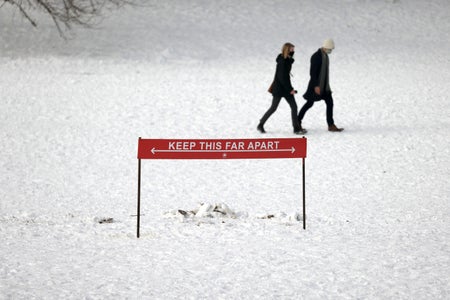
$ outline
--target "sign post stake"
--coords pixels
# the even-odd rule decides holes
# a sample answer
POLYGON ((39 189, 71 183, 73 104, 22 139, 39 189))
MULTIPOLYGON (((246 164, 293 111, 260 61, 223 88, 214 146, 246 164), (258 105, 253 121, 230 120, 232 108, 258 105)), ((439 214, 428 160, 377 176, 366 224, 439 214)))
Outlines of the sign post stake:
MULTIPOLYGON (((140 236, 140 205, 141 179, 141 160, 139 157, 138 162, 138 184, 137 203, 137 238, 141 237, 140 236)), ((141 137, 138 138, 141 139, 141 137)))
POLYGON ((305 189, 305 158, 302 158, 302 175, 303 183, 302 181, 303 189, 303 229, 306 230, 306 207, 305 194, 306 196, 305 189))

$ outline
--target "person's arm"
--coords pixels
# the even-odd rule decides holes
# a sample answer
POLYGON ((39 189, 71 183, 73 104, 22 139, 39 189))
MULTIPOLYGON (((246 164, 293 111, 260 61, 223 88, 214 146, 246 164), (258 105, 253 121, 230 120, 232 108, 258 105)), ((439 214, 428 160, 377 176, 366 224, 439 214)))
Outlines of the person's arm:
POLYGON ((320 94, 320 75, 321 65, 322 61, 320 53, 316 53, 311 57, 311 61, 310 74, 312 82, 313 82, 314 90, 316 94, 320 94))

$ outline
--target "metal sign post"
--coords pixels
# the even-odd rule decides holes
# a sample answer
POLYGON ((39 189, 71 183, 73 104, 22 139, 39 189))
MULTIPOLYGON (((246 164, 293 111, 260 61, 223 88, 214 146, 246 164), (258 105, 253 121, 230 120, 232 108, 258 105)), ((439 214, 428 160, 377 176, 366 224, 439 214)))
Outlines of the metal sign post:
POLYGON ((307 139, 303 137, 301 138, 291 138, 249 139, 145 139, 139 138, 138 147, 138 171, 137 236, 139 239, 140 233, 140 212, 141 168, 141 159, 267 159, 290 158, 302 158, 303 213, 303 228, 306 229, 305 178, 305 161, 307 150, 307 139))
MULTIPOLYGON (((138 183, 137 202, 137 238, 141 237, 140 236, 140 201, 141 183, 141 160, 139 157, 138 162, 138 183)), ((138 139, 141 140, 141 138, 138 139)))

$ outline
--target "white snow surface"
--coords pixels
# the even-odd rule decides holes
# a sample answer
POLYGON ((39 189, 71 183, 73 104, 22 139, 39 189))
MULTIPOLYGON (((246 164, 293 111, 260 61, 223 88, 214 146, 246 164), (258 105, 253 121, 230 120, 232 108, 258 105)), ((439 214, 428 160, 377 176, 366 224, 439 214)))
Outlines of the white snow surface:
POLYGON ((450 149, 450 96, 450 2, 446 0, 345 0, 341 1, 193 0, 151 1, 104 14, 104 19, 93 29, 74 28, 66 40, 60 38, 52 22, 44 15, 38 16, 38 28, 34 28, 6 3, 0 9, 0 299, 450 299, 450 149), (346 128, 341 134, 326 131, 325 104, 319 101, 307 114, 302 125, 309 130, 306 164, 306 231, 301 226, 301 160, 142 160, 142 198, 141 239, 136 239, 137 159, 137 138, 230 138, 293 137, 287 103, 283 101, 265 126, 268 133, 262 137, 256 130, 257 123, 272 101, 267 89, 274 75, 275 59, 283 43, 289 41, 297 46, 292 74, 299 107, 304 103, 302 95, 309 78, 309 58, 327 37, 333 37, 337 47, 331 55, 331 86, 334 92, 336 125, 346 128), (233 217, 214 214, 168 217, 166 213, 198 209, 203 204, 226 206, 233 217))

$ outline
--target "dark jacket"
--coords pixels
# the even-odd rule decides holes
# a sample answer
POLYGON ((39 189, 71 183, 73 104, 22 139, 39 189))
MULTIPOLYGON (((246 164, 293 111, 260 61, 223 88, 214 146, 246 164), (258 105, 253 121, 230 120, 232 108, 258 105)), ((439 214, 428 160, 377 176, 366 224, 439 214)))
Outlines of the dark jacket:
POLYGON ((273 96, 283 97, 287 97, 293 89, 290 78, 290 74, 292 66, 294 59, 289 57, 285 59, 280 53, 276 59, 277 65, 275 75, 272 87, 272 92, 273 96))
POLYGON ((319 48, 317 52, 312 55, 310 61, 311 64, 310 69, 310 79, 307 90, 303 96, 306 100, 311 101, 319 101, 325 97, 330 95, 330 93, 327 94, 325 91, 321 91, 321 95, 317 95, 314 90, 315 87, 320 86, 320 74, 322 63, 322 50, 319 48))

